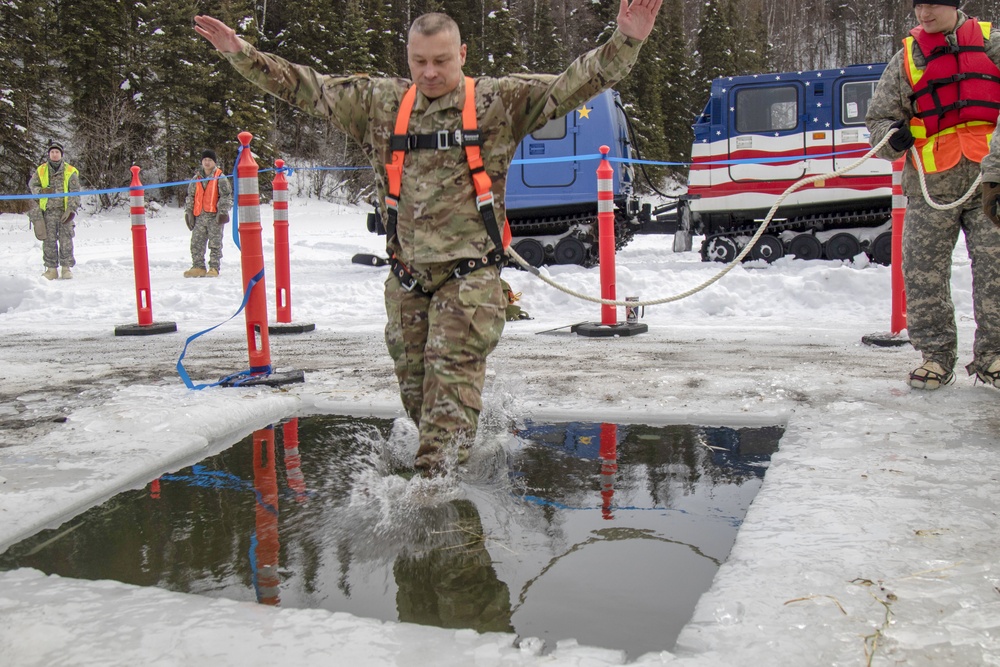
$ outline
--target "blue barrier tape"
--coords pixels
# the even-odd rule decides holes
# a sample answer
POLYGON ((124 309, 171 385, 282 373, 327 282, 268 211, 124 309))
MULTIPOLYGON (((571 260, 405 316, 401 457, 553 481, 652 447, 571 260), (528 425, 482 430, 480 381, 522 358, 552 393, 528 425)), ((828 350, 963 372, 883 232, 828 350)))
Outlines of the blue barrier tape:
MULTIPOLYGON (((262 268, 249 282, 242 301, 237 311, 228 319, 203 331, 198 332, 187 338, 183 349, 176 366, 178 372, 188 389, 199 390, 209 387, 217 386, 235 377, 246 375, 256 372, 264 372, 264 369, 251 369, 234 374, 214 383, 195 385, 191 380, 182 363, 190 344, 198 338, 229 322, 243 311, 249 299, 253 287, 264 278, 264 269, 262 268)), ((268 366, 267 373, 270 370, 268 366)))

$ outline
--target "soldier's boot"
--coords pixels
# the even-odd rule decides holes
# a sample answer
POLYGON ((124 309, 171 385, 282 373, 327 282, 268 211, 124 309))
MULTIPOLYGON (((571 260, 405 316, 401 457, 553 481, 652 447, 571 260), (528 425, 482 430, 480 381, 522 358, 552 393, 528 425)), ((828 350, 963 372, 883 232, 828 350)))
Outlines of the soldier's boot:
POLYGON ((215 268, 209 268, 206 274, 206 277, 218 277, 219 275, 219 270, 215 268))
POLYGON ((70 267, 62 267, 61 272, 61 279, 72 279, 73 277, 70 267))
POLYGON ((184 277, 188 278, 197 277, 204 277, 208 274, 204 268, 197 267, 193 267, 183 273, 184 277))
POLYGON ((937 362, 933 361, 925 361, 922 365, 909 374, 909 385, 914 388, 928 390, 935 390, 941 387, 952 383, 955 379, 953 372, 946 369, 937 362))
POLYGON ((976 374, 977 380, 981 381, 985 384, 1000 388, 1000 359, 998 359, 993 362, 984 370, 977 371, 976 374))
POLYGON ((41 275, 48 280, 55 280, 58 276, 56 267, 47 268, 45 272, 41 275))

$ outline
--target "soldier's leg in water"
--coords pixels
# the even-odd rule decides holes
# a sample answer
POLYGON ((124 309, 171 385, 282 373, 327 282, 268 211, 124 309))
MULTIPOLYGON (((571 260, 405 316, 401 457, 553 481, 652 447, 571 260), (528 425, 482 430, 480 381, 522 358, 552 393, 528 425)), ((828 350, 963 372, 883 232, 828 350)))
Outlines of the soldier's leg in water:
POLYGON ((384 300, 387 317, 385 332, 386 345, 392 359, 399 386, 400 396, 406 413, 419 426, 423 402, 424 364, 424 350, 427 338, 427 312, 431 297, 425 294, 418 288, 408 292, 401 287, 398 279, 391 272, 384 286, 384 300))
POLYGON ((966 203, 963 218, 963 226, 972 269, 972 292, 975 318, 977 325, 973 349, 973 361, 966 367, 970 375, 980 371, 986 371, 991 364, 1000 358, 1000 231, 982 212, 980 195, 966 203))
POLYGON ((454 454, 459 462, 464 461, 475 438, 482 402, 481 396, 484 382, 487 356, 496 347, 503 329, 506 298, 500 286, 499 271, 496 267, 487 267, 462 277, 449 280, 434 294, 430 304, 427 339, 424 355, 425 372, 422 411, 420 421, 420 446, 415 464, 418 469, 433 471, 446 459, 448 446, 457 446, 454 454))
POLYGON ((957 333, 950 284, 952 256, 960 227, 960 210, 939 211, 929 207, 920 194, 908 200, 902 239, 902 266, 907 302, 907 329, 914 348, 920 351, 925 361, 936 361, 947 371, 951 371, 955 364, 957 353, 957 333))

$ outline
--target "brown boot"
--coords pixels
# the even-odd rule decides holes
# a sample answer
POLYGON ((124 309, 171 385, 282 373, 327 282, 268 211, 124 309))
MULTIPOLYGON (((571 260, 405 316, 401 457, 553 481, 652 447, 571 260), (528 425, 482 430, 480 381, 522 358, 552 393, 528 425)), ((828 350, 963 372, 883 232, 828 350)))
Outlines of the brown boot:
POLYGON ((218 277, 219 273, 218 269, 214 268, 209 268, 206 275, 208 277, 218 277))
POLYGON ((184 277, 188 278, 197 277, 204 277, 208 274, 204 268, 193 267, 183 273, 184 277))
POLYGON ((46 269, 42 276, 48 280, 55 280, 58 276, 57 269, 54 267, 46 269))
POLYGON ((61 279, 72 279, 73 277, 70 267, 62 267, 61 274, 61 279))

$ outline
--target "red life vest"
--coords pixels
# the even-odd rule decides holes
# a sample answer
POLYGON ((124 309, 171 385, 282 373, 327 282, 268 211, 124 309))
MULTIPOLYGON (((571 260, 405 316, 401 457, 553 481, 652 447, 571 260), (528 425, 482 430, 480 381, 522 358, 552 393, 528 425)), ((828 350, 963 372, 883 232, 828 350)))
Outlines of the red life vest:
POLYGON ((913 91, 910 98, 917 110, 909 122, 926 173, 934 173, 954 167, 963 155, 978 163, 989 153, 990 142, 1000 111, 1000 68, 985 54, 985 40, 989 37, 991 24, 969 19, 955 31, 958 46, 948 46, 944 33, 928 33, 920 27, 914 28, 904 40, 903 67, 913 91), (918 48, 927 62, 922 70, 914 63, 913 52, 918 48))
POLYGON ((199 181, 196 184, 193 213, 196 218, 204 211, 216 214, 219 197, 217 178, 222 175, 222 171, 217 168, 208 181, 207 187, 203 187, 205 182, 199 181))

